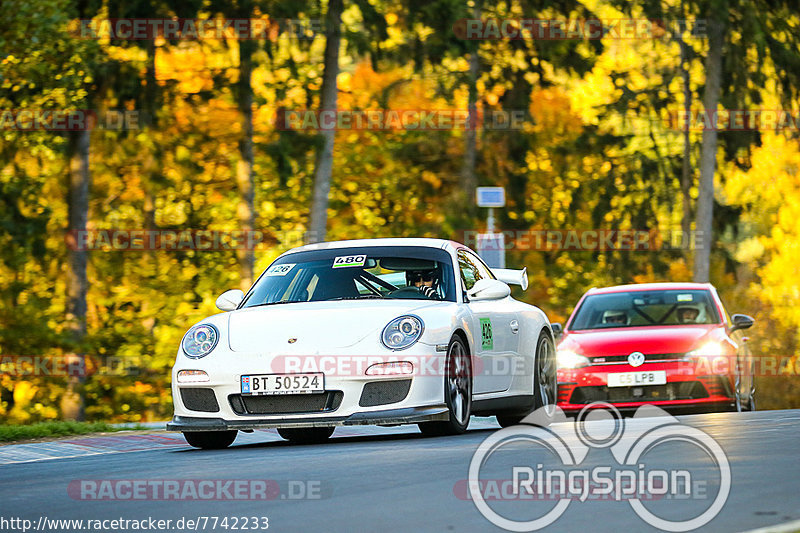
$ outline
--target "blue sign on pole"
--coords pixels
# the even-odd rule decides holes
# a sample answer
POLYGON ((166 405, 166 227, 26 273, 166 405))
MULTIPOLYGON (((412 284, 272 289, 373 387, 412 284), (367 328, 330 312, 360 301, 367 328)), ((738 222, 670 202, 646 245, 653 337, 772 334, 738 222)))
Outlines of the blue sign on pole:
POLYGON ((478 207, 487 207, 491 208, 498 207, 503 207, 505 204, 505 192, 503 187, 476 187, 476 199, 478 207))

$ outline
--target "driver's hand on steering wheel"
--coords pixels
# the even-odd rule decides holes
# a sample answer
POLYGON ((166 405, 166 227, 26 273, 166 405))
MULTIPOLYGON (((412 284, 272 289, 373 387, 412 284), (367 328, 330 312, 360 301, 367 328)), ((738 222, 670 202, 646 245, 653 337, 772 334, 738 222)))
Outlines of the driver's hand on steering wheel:
POLYGON ((422 294, 429 298, 434 299, 439 299, 438 293, 431 287, 424 285, 417 287, 417 288, 422 294))

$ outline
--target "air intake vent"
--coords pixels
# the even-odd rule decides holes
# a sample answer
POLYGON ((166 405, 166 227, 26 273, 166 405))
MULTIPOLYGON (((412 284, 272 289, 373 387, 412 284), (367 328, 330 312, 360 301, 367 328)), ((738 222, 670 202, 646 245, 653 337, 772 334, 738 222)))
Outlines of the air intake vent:
POLYGON ((706 398, 710 395, 699 381, 686 381, 669 383, 665 385, 655 385, 635 387, 615 387, 595 386, 575 387, 569 402, 575 404, 586 404, 598 401, 613 403, 628 402, 661 401, 700 399, 706 398))
POLYGON ((364 407, 368 407, 396 403, 405 399, 410 389, 411 382, 410 378, 405 380, 379 381, 366 383, 363 389, 359 402, 359 406, 364 407))
POLYGON ((203 412, 219 412, 220 408, 212 388, 180 388, 180 393, 183 404, 188 410, 203 412))
POLYGON ((230 395, 229 399, 232 409, 238 414, 296 414, 334 411, 340 406, 343 396, 342 391, 328 391, 322 394, 265 395, 255 396, 236 394, 230 395))

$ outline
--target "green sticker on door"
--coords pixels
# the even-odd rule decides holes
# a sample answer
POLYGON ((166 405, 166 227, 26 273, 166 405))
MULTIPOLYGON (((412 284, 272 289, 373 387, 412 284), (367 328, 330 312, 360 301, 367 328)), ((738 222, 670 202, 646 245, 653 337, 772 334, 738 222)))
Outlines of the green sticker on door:
POLYGON ((492 327, 490 318, 480 318, 481 329, 482 349, 487 350, 493 350, 493 342, 492 327))

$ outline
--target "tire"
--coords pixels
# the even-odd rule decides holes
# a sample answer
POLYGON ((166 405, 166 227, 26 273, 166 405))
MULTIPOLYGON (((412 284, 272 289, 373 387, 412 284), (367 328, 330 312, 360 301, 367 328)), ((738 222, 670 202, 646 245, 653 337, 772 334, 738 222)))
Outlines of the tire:
POLYGON ((315 444, 325 442, 334 432, 335 427, 313 427, 311 428, 278 428, 279 435, 284 439, 297 444, 315 444))
POLYGON ((426 422, 418 424, 420 431, 427 436, 440 436, 464 434, 470 422, 472 399, 472 371, 469 353, 462 339, 458 336, 453 336, 449 342, 445 367, 444 386, 444 395, 449 414, 449 421, 426 422))
POLYGON ((234 441, 238 432, 237 430, 229 431, 212 431, 182 432, 188 444, 195 448, 206 449, 224 449, 231 445, 234 441))
POLYGON ((534 396, 533 409, 527 413, 507 414, 502 414, 495 416, 502 428, 519 424, 530 413, 540 409, 541 416, 538 421, 546 425, 550 424, 555 413, 557 397, 557 370, 555 356, 555 350, 553 342, 549 335, 543 331, 538 338, 535 361, 535 368, 533 377, 534 385, 534 396))
POLYGON ((756 392, 756 385, 755 378, 756 374, 755 365, 754 359, 751 363, 751 386, 748 404, 748 411, 757 411, 756 392))
POLYGON ((742 397, 740 393, 741 386, 740 363, 739 359, 737 357, 736 372, 734 383, 734 402, 732 408, 733 412, 742 412, 746 410, 744 402, 742 397))

